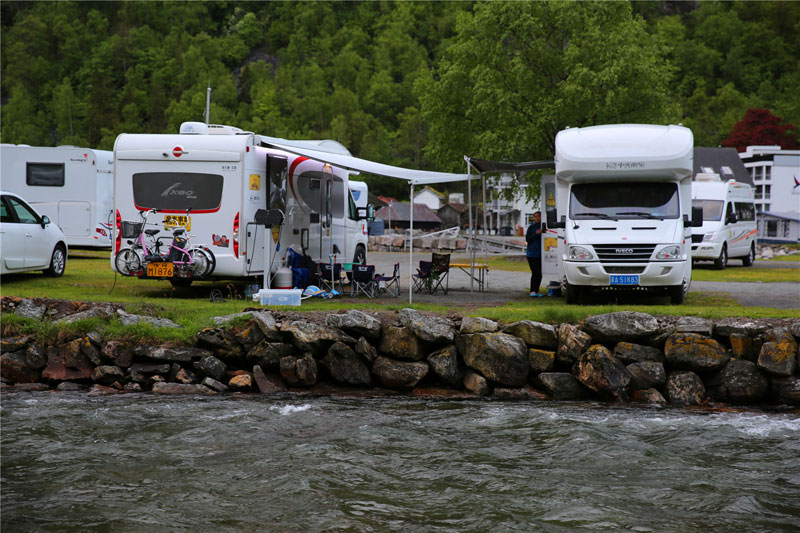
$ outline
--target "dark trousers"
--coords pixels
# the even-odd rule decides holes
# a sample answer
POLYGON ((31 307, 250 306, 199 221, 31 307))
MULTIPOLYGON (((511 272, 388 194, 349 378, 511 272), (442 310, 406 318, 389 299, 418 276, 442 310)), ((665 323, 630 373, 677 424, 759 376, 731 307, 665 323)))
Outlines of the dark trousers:
POLYGON ((528 257, 527 260, 531 271, 530 292, 539 292, 539 290, 542 278, 542 272, 541 257, 528 257))

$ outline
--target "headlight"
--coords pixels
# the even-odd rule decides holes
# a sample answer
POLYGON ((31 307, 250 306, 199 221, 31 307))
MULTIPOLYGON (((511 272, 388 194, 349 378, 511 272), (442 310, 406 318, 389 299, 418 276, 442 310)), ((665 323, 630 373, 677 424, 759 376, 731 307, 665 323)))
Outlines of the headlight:
POLYGON ((703 238, 703 242, 713 241, 716 235, 716 232, 709 232, 711 233, 706 233, 703 238))
POLYGON ((589 250, 581 246, 571 245, 568 250, 568 259, 575 261, 590 261, 595 259, 593 253, 589 250))
POLYGON ((679 258, 681 255, 681 245, 671 245, 673 246, 668 246, 659 251, 655 258, 660 260, 675 259, 679 258))

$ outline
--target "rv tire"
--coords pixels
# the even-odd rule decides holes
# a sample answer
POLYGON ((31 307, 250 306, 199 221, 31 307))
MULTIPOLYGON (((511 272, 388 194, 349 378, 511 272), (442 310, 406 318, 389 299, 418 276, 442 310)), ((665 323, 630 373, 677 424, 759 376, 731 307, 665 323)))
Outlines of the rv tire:
POLYGON ((566 304, 579 304, 581 299, 581 291, 580 287, 566 283, 565 286, 566 304))
POLYGON ((673 305, 680 305, 683 303, 685 294, 684 285, 668 287, 667 291, 670 298, 670 303, 673 305))
POLYGON ((747 256, 743 257, 742 260, 743 266, 747 266, 748 267, 753 265, 754 263, 755 257, 755 253, 754 242, 751 246, 747 256))
POLYGON ((366 260, 366 253, 365 248, 361 245, 357 245, 353 260, 353 264, 365 264, 366 260))
POLYGON ((726 268, 728 259, 727 248, 726 244, 723 244, 720 254, 718 258, 714 260, 714 267, 718 270, 722 270, 726 268))

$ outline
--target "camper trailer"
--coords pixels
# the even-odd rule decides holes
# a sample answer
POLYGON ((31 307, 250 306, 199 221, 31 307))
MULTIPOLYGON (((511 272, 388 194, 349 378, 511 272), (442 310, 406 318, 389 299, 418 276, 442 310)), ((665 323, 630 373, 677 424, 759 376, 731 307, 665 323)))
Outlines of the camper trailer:
MULTIPOLYGON (((179 134, 121 134, 115 142, 114 205, 115 224, 112 268, 116 270, 115 255, 123 248, 130 245, 122 233, 123 222, 141 222, 140 213, 157 210, 148 220, 148 229, 162 230, 165 237, 176 227, 186 228, 191 246, 201 247, 212 256, 213 270, 205 277, 234 278, 261 276, 266 272, 275 273, 286 259, 289 248, 323 262, 364 262, 367 250, 367 214, 359 213, 349 189, 349 171, 320 162, 263 146, 259 135, 232 127, 189 122, 182 125, 179 134)), ((297 141, 318 150, 350 155, 345 147, 333 141, 297 141)), ((170 279, 177 285, 192 281, 170 279)), ((138 272, 139 277, 149 277, 146 273, 138 272)))
POLYGON ((45 215, 62 229, 70 247, 90 247, 107 248, 111 246, 111 227, 113 176, 113 152, 68 146, 56 147, 38 147, 3 144, 0 150, 2 188, 25 198, 40 214, 45 215))
POLYGON ((750 266, 754 263, 757 232, 754 192, 751 185, 730 180, 723 182, 717 174, 697 174, 692 185, 692 205, 703 210, 703 225, 692 230, 692 260, 713 261, 715 268, 722 269, 726 267, 729 258, 741 259, 744 266, 750 266))
POLYGON ((693 135, 689 129, 679 126, 621 124, 562 130, 556 135, 555 176, 542 178, 542 196, 547 217, 548 230, 543 239, 543 262, 556 256, 559 261, 557 276, 561 279, 568 303, 578 303, 586 293, 598 291, 644 291, 669 295, 673 304, 682 303, 691 281, 691 229, 693 222, 691 205, 691 183, 693 156, 693 135), (553 252, 553 241, 557 242, 557 253, 553 252))

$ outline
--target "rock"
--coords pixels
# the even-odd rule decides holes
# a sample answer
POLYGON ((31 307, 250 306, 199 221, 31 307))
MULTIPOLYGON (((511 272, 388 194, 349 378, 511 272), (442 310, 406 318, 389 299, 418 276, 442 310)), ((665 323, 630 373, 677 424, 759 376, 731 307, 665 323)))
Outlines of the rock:
POLYGON ((17 306, 15 310, 15 314, 22 317, 37 320, 41 320, 45 313, 47 308, 43 305, 39 305, 29 299, 23 299, 17 306))
POLYGON ((582 384, 604 397, 611 397, 619 401, 627 401, 629 397, 629 391, 631 376, 627 368, 617 359, 611 353, 608 349, 601 345, 592 345, 577 361, 577 378, 582 384))
POLYGON ((135 382, 129 382, 124 386, 124 390, 126 391, 135 392, 141 392, 142 390, 141 386, 139 383, 135 382))
POLYGON ((759 338, 753 338, 746 335, 738 334, 734 333, 729 336, 732 354, 734 358, 742 359, 756 362, 763 343, 763 340, 759 338))
POLYGON ((347 345, 340 342, 336 342, 331 347, 321 362, 329 371, 331 375, 336 381, 352 385, 360 385, 367 386, 371 384, 371 380, 370 371, 363 358, 347 345))
POLYGON ((129 346, 118 341, 110 341, 105 343, 102 349, 103 356, 121 368, 125 368, 129 367, 133 359, 133 349, 129 346))
POLYGON ((555 368, 555 364, 556 352, 554 351, 544 350, 536 348, 528 348, 528 359, 530 367, 530 371, 533 373, 548 372, 555 368))
POLYGON ((102 385, 110 385, 116 382, 124 383, 125 377, 125 373, 118 366, 102 365, 101 366, 95 367, 92 372, 91 377, 93 381, 102 385))
POLYGON ((327 326, 320 325, 305 321, 293 321, 282 325, 280 329, 284 334, 288 334, 293 344, 303 351, 309 351, 316 355, 324 353, 332 344, 338 341, 350 344, 355 344, 356 340, 338 329, 327 326))
POLYGON ((88 396, 93 397, 104 396, 117 395, 121 393, 121 390, 114 387, 95 383, 91 386, 88 393, 88 396))
POLYGON ((103 342, 101 333, 96 331, 91 331, 93 332, 88 332, 86 336, 93 345, 98 348, 102 348, 103 342))
POLYGON ((329 314, 326 318, 326 325, 342 330, 354 336, 361 336, 365 337, 373 342, 377 342, 381 334, 381 322, 369 314, 353 309, 340 314, 329 314))
POLYGON ((378 352, 392 357, 399 360, 412 361, 420 361, 424 359, 425 355, 425 350, 422 341, 410 329, 403 327, 389 326, 384 328, 378 352))
POLYGON ((72 392, 83 391, 88 388, 84 385, 80 384, 71 382, 60 382, 56 388, 56 390, 63 392, 72 392))
POLYGON ((488 381, 481 375, 469 369, 465 371, 463 383, 464 387, 471 392, 479 396, 484 396, 488 395, 490 391, 488 381))
POLYGON ((720 343, 708 337, 693 333, 676 333, 668 338, 664 350, 667 363, 672 369, 689 370, 693 372, 707 373, 719 371, 730 360, 730 355, 720 343))
POLYGON ((393 389, 410 389, 416 386, 419 382, 428 372, 428 364, 424 362, 406 362, 393 360, 383 356, 379 356, 375 361, 373 365, 372 372, 383 386, 393 389))
POLYGON ((789 331, 795 338, 796 339, 800 340, 800 320, 799 320, 792 322, 790 326, 789 327, 789 331))
POLYGON ((546 400, 550 398, 545 394, 536 390, 528 385, 520 388, 509 388, 499 387, 495 388, 491 395, 494 397, 501 399, 537 400, 546 400))
POLYGON ((659 389, 665 385, 666 381, 666 372, 663 363, 650 361, 643 361, 634 363, 628 365, 627 368, 631 375, 631 390, 642 390, 654 388, 659 389))
POLYGON ((237 359, 241 358, 243 354, 243 350, 241 346, 235 339, 230 337, 223 328, 205 328, 197 333, 197 341, 199 346, 212 350, 214 355, 220 358, 232 358, 237 359))
POLYGON ((723 369, 720 373, 707 381, 705 385, 708 396, 715 400, 737 404, 752 404, 759 403, 767 393, 769 386, 768 379, 759 372, 754 362, 737 359, 732 359, 723 369))
POLYGON ((27 363, 27 359, 24 352, 7 352, 0 355, 0 375, 14 383, 35 383, 40 381, 42 377, 42 373, 38 370, 30 367, 27 363))
POLYGON ((498 331, 499 327, 498 323, 490 319, 479 317, 463 317, 461 323, 459 334, 488 333, 498 331))
POLYGON ((46 366, 47 362, 47 356, 46 349, 36 342, 28 345, 25 351, 25 356, 26 364, 31 368, 38 370, 40 370, 46 366))
POLYGON ((663 362, 665 359, 664 353, 659 349, 647 346, 626 342, 620 342, 615 345, 613 356, 626 364, 641 362, 663 362))
POLYGON ((528 357, 527 347, 523 341, 517 337, 503 333, 481 333, 477 334, 460 335, 456 340, 456 345, 466 365, 482 374, 486 378, 499 384, 514 387, 525 385, 530 368, 528 357))
POLYGON ((47 364, 42 373, 42 378, 53 381, 64 381, 87 380, 91 379, 92 366, 90 362, 84 355, 80 353, 80 341, 77 340, 70 343, 54 346, 48 348, 47 364))
POLYGON ((101 353, 92 341, 91 341, 88 336, 81 339, 80 346, 81 353, 88 358, 93 365, 98 366, 103 364, 101 353))
POLYGON ((215 325, 220 326, 224 325, 231 321, 241 318, 252 318, 254 313, 249 311, 237 313, 227 315, 212 317, 211 319, 215 325))
POLYGON ((252 313, 252 317, 266 339, 272 342, 281 342, 283 339, 279 326, 270 312, 266 311, 257 311, 252 313))
POLYGON ((202 382, 202 386, 203 385, 217 392, 225 392, 229 391, 229 387, 225 384, 220 381, 210 377, 205 377, 202 382))
POLYGON ((601 315, 589 316, 584 323, 583 330, 592 337, 593 342, 600 343, 625 341, 632 342, 641 342, 658 333, 659 329, 658 321, 652 316, 645 313, 629 311, 620 311, 601 315))
POLYGON ((740 334, 752 337, 755 337, 766 332, 768 328, 766 324, 750 320, 751 319, 731 317, 718 320, 714 325, 713 337, 726 338, 733 334, 740 334))
POLYGON ((120 309, 117 310, 121 323, 126 326, 145 323, 157 328, 171 328, 178 329, 183 327, 169 319, 129 314, 120 309))
POLYGON ((222 379, 228 366, 219 359, 214 356, 209 356, 204 357, 198 361, 194 362, 194 368, 200 373, 205 376, 208 376, 218 380, 222 379))
POLYGON ((27 348, 28 346, 34 339, 34 335, 24 335, 8 338, 4 338, 0 339, 0 352, 4 353, 20 351, 27 348))
POLYGON ((241 374, 233 377, 229 380, 228 385, 232 390, 239 391, 246 391, 252 389, 253 383, 253 377, 249 374, 241 374))
POLYGON ((713 322, 704 318, 688 316, 684 316, 679 319, 675 326, 675 332, 684 333, 695 333, 709 337, 712 337, 713 327, 713 322))
POLYGON ((437 345, 452 343, 455 337, 455 328, 451 320, 444 317, 436 316, 427 316, 413 309, 405 308, 400 311, 400 320, 402 325, 413 332, 419 339, 437 345))
POLYGON ((792 335, 784 328, 778 328, 770 332, 766 337, 759 354, 757 361, 758 367, 773 375, 780 376, 791 376, 794 372, 797 365, 798 349, 797 343, 792 335))
POLYGON ((705 397, 705 388, 702 381, 698 375, 690 371, 678 371, 669 374, 665 388, 668 402, 673 405, 679 405, 683 406, 692 405, 701 405, 705 397))
POLYGON ((166 364, 132 364, 128 369, 128 375, 131 380, 140 383, 147 383, 153 375, 167 374, 170 370, 170 365, 166 364))
POLYGON ((458 356, 457 348, 452 345, 431 353, 427 358, 430 368, 433 372, 440 380, 449 385, 456 388, 460 388, 463 384, 465 369, 458 356))
POLYGON ((253 348, 265 339, 265 336, 257 325, 253 325, 248 327, 234 335, 234 339, 242 346, 245 352, 249 352, 253 348))
POLYGON ((558 364, 570 367, 577 361, 580 356, 591 344, 591 337, 577 327, 569 324, 563 323, 558 327, 558 346, 556 354, 558 364))
POLYGON ((169 380, 170 381, 187 384, 192 384, 197 382, 198 380, 197 376, 191 371, 182 367, 178 364, 174 363, 171 368, 169 380))
POLYGON ((272 376, 265 374, 259 365, 255 365, 253 369, 253 376, 260 391, 264 394, 274 394, 282 392, 286 392, 286 388, 280 380, 272 376))
POLYGON ((667 403, 661 393, 657 389, 649 388, 651 389, 639 390, 635 390, 632 394, 632 402, 641 403, 663 405, 667 403))
POLYGON ((176 395, 180 394, 187 395, 206 395, 217 394, 213 390, 201 384, 190 384, 168 383, 155 383, 152 388, 152 392, 158 394, 176 395))
POLYGON ((549 324, 545 324, 528 320, 521 320, 505 327, 501 330, 507 334, 515 336, 521 339, 529 346, 551 348, 557 348, 557 336, 555 328, 549 324))
POLYGON ((556 400, 582 400, 586 399, 590 396, 589 391, 576 377, 569 373, 563 372, 544 372, 535 377, 535 384, 545 390, 550 396, 556 400))
POLYGON ((134 348, 133 352, 135 356, 146 358, 158 361, 188 363, 213 355, 211 351, 199 348, 189 347, 168 347, 141 345, 134 348))
POLYGON ((377 358, 378 354, 376 348, 370 344, 364 336, 360 337, 355 346, 355 352, 362 356, 366 362, 370 364, 377 358))
POLYGON ((263 368, 276 368, 280 365, 280 360, 284 357, 297 354, 299 351, 294 345, 285 343, 277 343, 266 340, 260 343, 247 353, 247 359, 259 365, 263 368))
POLYGON ((789 377, 770 377, 770 395, 773 400, 780 404, 795 405, 800 405, 800 377, 793 376, 789 377))
POLYGON ((310 353, 306 353, 301 357, 287 356, 281 359, 280 364, 280 373, 282 378, 291 386, 311 386, 317 383, 318 379, 318 366, 316 361, 310 353))

